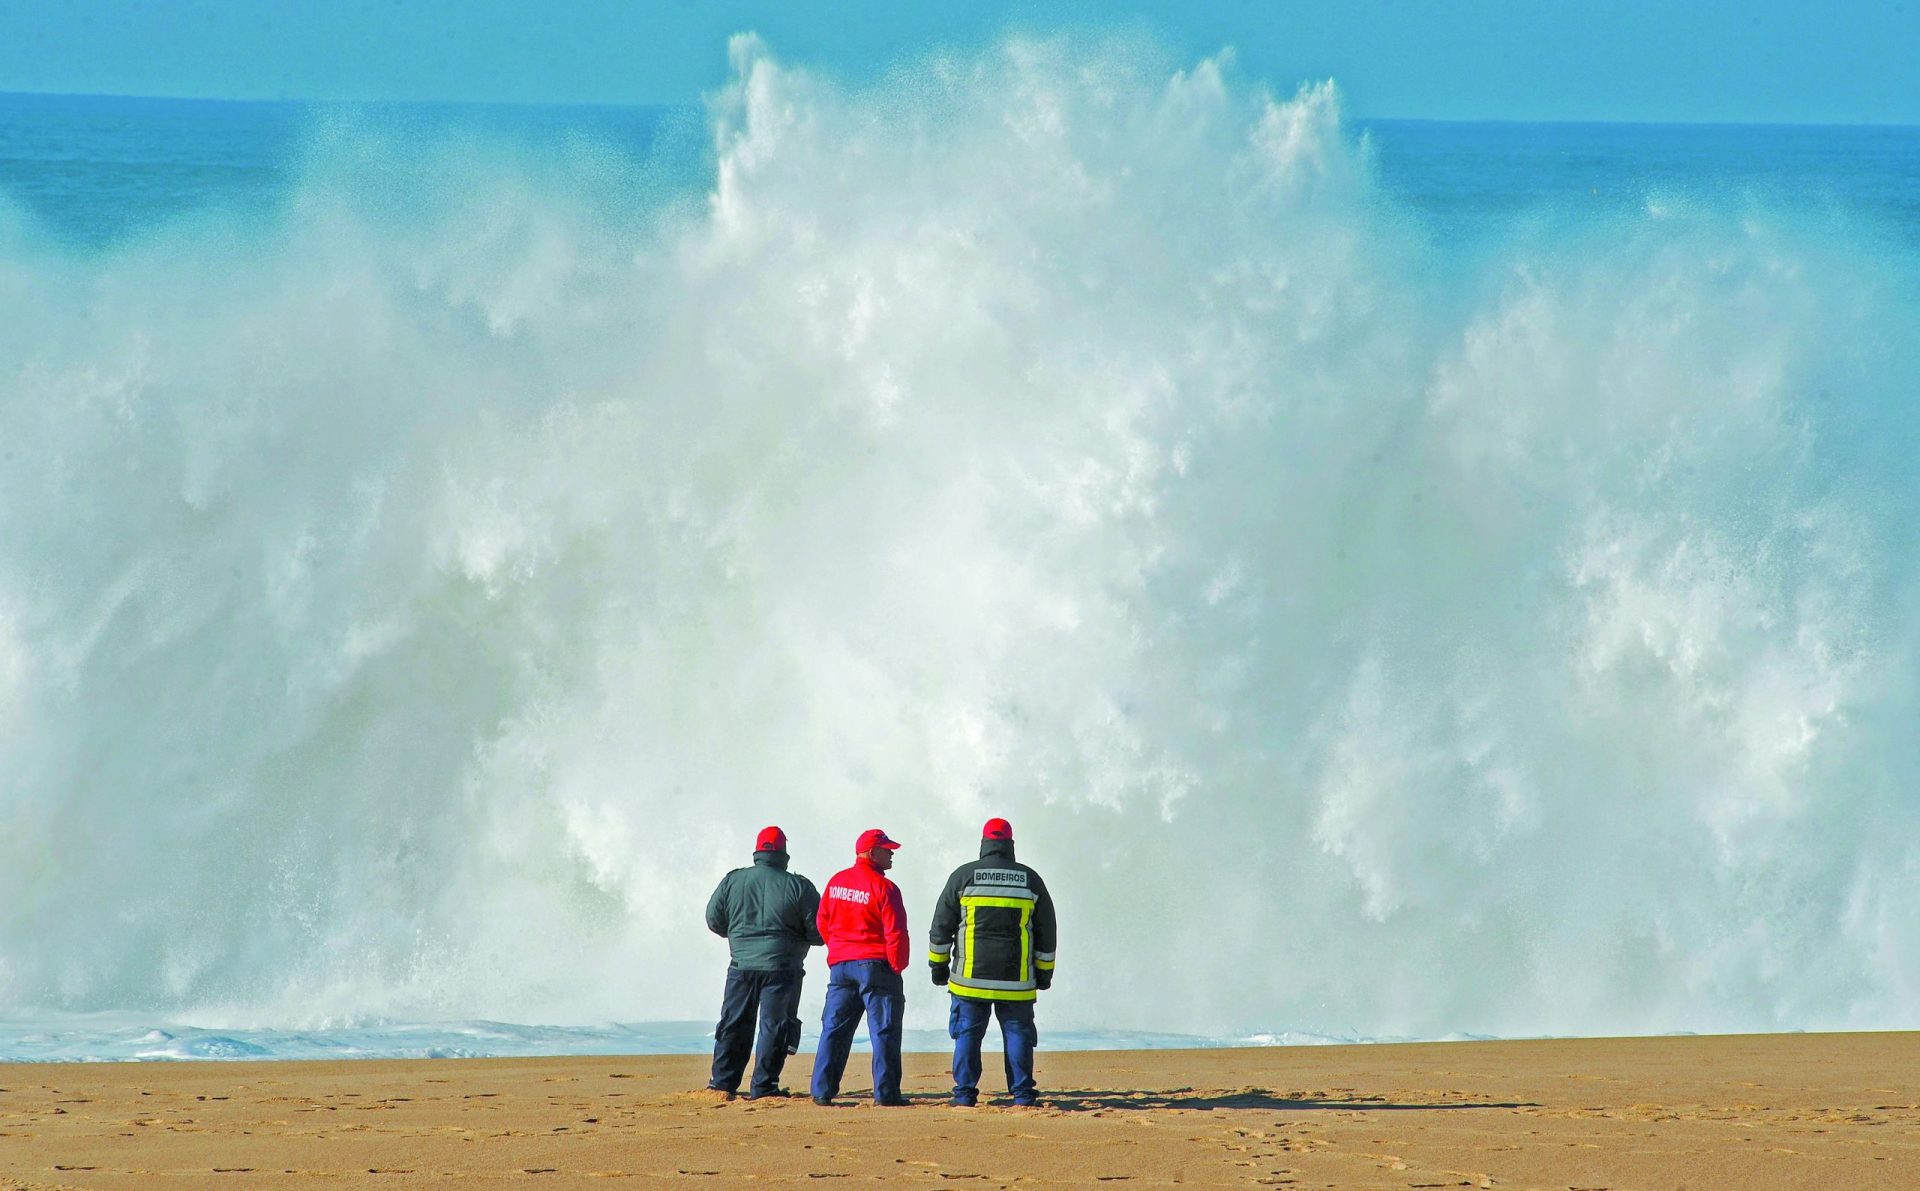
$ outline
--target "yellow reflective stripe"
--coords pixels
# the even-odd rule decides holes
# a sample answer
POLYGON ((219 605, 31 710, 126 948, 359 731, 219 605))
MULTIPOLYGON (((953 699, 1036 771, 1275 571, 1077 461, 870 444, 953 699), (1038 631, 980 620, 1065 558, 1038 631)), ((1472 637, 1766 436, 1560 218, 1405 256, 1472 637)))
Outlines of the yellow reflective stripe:
POLYGON ((929 962, 935 964, 945 964, 949 963, 950 957, 950 952, 946 951, 930 951, 928 955, 929 962))
POLYGON ((1053 970, 1055 967, 1054 961, 1040 960, 1035 965, 1038 970, 1049 971, 1053 970))
POLYGON ((976 950, 976 908, 983 907, 1014 909, 1020 912, 1019 930, 1021 943, 1021 952, 1018 979, 1024 981, 1032 979, 1032 936, 1030 925, 1035 904, 1031 899, 978 896, 968 895, 960 899, 965 916, 963 950, 966 957, 963 975, 970 978, 974 973, 976 950))
POLYGON ((969 909, 978 906, 1019 909, 1030 915, 1034 903, 1026 899, 982 897, 967 897, 962 899, 962 904, 969 909))
POLYGON ((1037 993, 1035 989, 1010 990, 988 989, 967 985, 957 980, 952 980, 949 984, 949 991, 966 998, 1005 1001, 1014 1001, 1037 1000, 1037 993))
POLYGON ((1033 979, 1031 964, 1032 936, 1029 927, 1033 907, 1033 903, 1026 903, 1022 906, 1020 925, 1021 947, 1021 956, 1018 979, 1023 982, 1033 979))

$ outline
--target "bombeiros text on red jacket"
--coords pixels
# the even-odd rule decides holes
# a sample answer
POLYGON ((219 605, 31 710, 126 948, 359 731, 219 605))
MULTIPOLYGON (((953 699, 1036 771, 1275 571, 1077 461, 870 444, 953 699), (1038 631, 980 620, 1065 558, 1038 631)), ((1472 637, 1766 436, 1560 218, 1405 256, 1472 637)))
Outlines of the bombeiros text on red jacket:
POLYGON ((823 892, 816 918, 821 935, 826 941, 828 965, 861 960, 883 960, 897 973, 905 970, 910 959, 905 907, 897 885, 878 870, 864 855, 852 866, 832 876, 823 892))

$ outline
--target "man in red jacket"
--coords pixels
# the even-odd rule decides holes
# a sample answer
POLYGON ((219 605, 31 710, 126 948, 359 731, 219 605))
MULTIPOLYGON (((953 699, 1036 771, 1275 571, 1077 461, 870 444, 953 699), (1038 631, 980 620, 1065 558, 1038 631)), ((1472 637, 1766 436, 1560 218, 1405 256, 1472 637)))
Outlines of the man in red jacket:
POLYGON ((812 1101, 827 1106, 837 1095, 863 1006, 872 1048, 874 1102, 880 1106, 905 1106, 907 1102, 900 1092, 904 986, 901 975, 910 960, 906 915, 899 888, 885 876, 900 845, 877 828, 864 831, 856 843, 856 863, 831 877, 820 900, 816 923, 826 944, 829 975, 822 1029, 812 1079, 812 1101))

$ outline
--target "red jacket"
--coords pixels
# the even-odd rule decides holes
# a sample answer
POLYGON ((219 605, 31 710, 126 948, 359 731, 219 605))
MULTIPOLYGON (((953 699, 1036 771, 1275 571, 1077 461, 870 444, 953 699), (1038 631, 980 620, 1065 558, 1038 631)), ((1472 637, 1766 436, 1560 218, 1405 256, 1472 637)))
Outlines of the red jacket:
POLYGON ((874 866, 866 856, 859 857, 853 866, 834 875, 823 890, 817 914, 818 929, 826 944, 828 965, 857 960, 884 960, 895 972, 904 972, 908 965, 909 949, 905 908, 898 887, 874 866))

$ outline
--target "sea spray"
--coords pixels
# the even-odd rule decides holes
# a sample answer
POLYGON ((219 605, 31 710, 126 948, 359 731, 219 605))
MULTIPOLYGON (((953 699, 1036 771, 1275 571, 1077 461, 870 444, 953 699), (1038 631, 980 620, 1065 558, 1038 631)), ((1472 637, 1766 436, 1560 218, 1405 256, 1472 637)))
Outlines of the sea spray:
MULTIPOLYGON (((1292 1029, 1347 1036, 1913 1025, 1920 961, 1916 700, 1915 270, 1857 229, 1785 207, 1702 201, 1451 253, 1385 192, 1328 84, 1274 99, 1215 61, 1175 68, 1140 46, 1030 41, 918 63, 863 91, 836 87, 740 39, 699 185, 585 140, 532 150, 336 120, 315 131, 297 184, 270 217, 201 216, 88 256, 9 231, 0 269, 0 1013, 119 1011, 214 1027, 483 1018, 547 1024, 709 1015, 724 954, 699 909, 765 822, 789 830, 797 868, 823 881, 875 823, 907 843, 897 870, 916 924, 988 815, 1005 815, 1061 902, 1060 972, 1047 1023, 1219 1035, 1292 1029)), ((931 987, 910 995, 913 1025, 940 1024, 931 987)))

